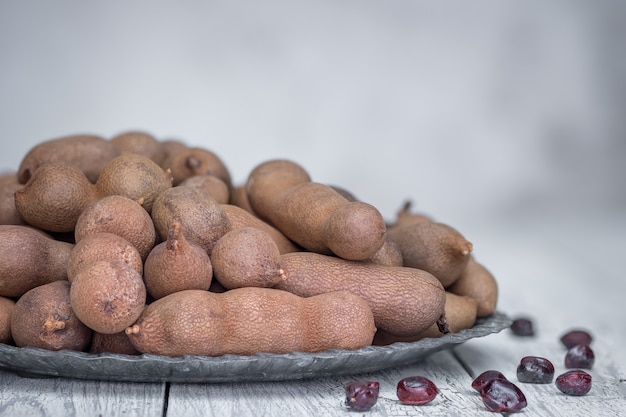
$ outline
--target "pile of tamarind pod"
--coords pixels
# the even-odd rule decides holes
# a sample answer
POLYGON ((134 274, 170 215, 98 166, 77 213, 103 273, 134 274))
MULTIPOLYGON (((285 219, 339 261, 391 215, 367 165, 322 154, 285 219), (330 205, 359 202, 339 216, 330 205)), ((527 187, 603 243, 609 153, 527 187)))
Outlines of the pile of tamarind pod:
POLYGON ((333 349, 352 349, 439 336, 474 326, 476 319, 495 313, 498 287, 493 275, 474 258, 472 245, 459 231, 426 215, 412 212, 408 202, 389 223, 373 205, 360 201, 342 187, 315 182, 301 165, 286 159, 263 161, 253 168, 244 184, 232 184, 230 171, 213 151, 174 140, 159 140, 146 132, 128 131, 109 139, 93 135, 73 135, 43 141, 28 151, 16 171, 0 175, 0 343, 49 349, 130 354, 148 353, 172 356, 305 352, 333 349))

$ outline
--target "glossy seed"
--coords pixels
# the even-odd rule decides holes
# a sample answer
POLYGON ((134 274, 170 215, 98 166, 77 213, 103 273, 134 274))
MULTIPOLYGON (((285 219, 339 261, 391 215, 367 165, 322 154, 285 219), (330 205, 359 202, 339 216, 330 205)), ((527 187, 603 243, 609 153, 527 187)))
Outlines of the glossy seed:
POLYGON ((506 380, 506 377, 500 372, 496 370, 487 370, 476 377, 471 383, 471 387, 477 391, 480 391, 487 383, 493 379, 497 379, 506 380))
POLYGON ((568 349, 576 345, 590 345, 592 341, 592 337, 588 331, 582 330, 571 330, 566 333, 560 338, 561 341, 568 349))
POLYGON ((526 383, 544 384, 551 383, 554 377, 555 369, 551 361, 545 358, 534 356, 526 356, 521 359, 517 369, 517 377, 519 382, 526 383))
POLYGON ((592 376, 583 370, 572 370, 559 375, 556 379, 555 384, 558 389, 566 395, 577 396, 581 396, 585 395, 590 391, 592 383, 592 376))
POLYGON ((420 405, 428 403, 434 400, 438 393, 438 390, 435 384, 427 378, 420 376, 410 376, 400 380, 397 385, 397 397, 403 404, 416 405, 420 405))
POLYGON ((519 411, 527 406, 527 401, 525 396, 521 390, 514 384, 507 380, 497 379, 493 379, 487 383, 480 392, 480 394, 484 404, 489 411, 496 412, 514 412, 519 411))
POLYGON ((534 336, 534 332, 533 323, 530 319, 526 318, 518 318, 513 321, 510 327, 513 334, 517 336, 534 336))
POLYGON ((592 369, 595 359, 595 355, 592 349, 587 345, 578 344, 571 347, 567 352, 565 358, 565 367, 569 369, 575 368, 584 369, 592 369))
POLYGON ((377 402, 379 391, 379 382, 375 381, 354 381, 346 386, 346 394, 345 405, 356 411, 366 411, 372 408, 377 402))

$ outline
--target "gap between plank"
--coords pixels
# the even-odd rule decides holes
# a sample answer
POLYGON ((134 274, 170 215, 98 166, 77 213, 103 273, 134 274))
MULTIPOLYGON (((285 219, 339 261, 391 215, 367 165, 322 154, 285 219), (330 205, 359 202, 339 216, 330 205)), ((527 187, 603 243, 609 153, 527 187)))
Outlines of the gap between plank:
POLYGON ((463 369, 467 372, 469 376, 473 379, 476 377, 473 372, 470 366, 457 354, 456 349, 451 349, 452 356, 459 362, 463 369))
POLYGON ((163 407, 162 417, 167 417, 168 403, 169 399, 170 387, 170 383, 168 380, 165 384, 164 396, 163 407))

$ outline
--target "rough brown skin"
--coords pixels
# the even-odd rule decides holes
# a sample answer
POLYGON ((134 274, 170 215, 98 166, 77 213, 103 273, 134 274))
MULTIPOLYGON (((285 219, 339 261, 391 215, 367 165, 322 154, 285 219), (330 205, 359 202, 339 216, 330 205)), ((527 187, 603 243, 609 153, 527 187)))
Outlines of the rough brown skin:
POLYGON ((113 195, 100 198, 85 209, 78 218, 74 234, 76 243, 80 242, 83 238, 94 233, 107 232, 115 234, 122 237, 132 244, 140 253, 142 259, 144 261, 157 242, 157 234, 151 217, 139 203, 124 196, 113 195))
POLYGON ((77 317, 86 325, 95 331, 105 334, 119 333, 136 321, 146 304, 146 289, 140 274, 128 265, 119 261, 97 261, 83 267, 74 278, 69 293, 71 305, 77 317))
POLYGON ((311 178, 304 168, 292 161, 279 159, 267 161, 256 166, 249 175, 246 187, 250 204, 254 213, 277 228, 291 240, 309 251, 326 254, 335 254, 346 259, 361 260, 367 259, 374 255, 384 243, 386 226, 381 214, 370 204, 359 202, 350 202, 330 186, 323 184, 311 182, 311 178))
POLYGON ((136 154, 124 154, 109 161, 103 168, 95 185, 91 183, 78 167, 64 162, 57 162, 41 165, 24 186, 15 192, 14 198, 16 210, 26 223, 51 232, 73 232, 78 217, 84 209, 100 197, 112 195, 121 195, 140 202, 145 210, 150 212, 154 200, 161 191, 171 187, 172 181, 171 175, 147 157, 136 154))
POLYGON ((468 296, 476 300, 477 304, 477 317, 485 317, 493 314, 496 310, 498 295, 498 287, 497 282, 493 274, 481 263, 480 263, 472 256, 461 276, 453 285, 448 288, 449 291, 456 294, 468 296))
POLYGON ((374 313, 377 328, 392 334, 402 336, 414 336, 427 329, 441 317, 444 311, 445 299, 444 289, 440 282, 429 273, 415 268, 382 266, 371 263, 345 260, 340 258, 309 252, 298 252, 281 255, 281 265, 287 278, 277 284, 275 288, 286 290, 302 297, 307 297, 331 291, 342 290, 350 291, 366 300, 374 313))
POLYGON ((163 164, 168 161, 174 155, 189 148, 185 143, 186 142, 176 139, 167 139, 162 141, 161 142, 161 147, 164 153, 162 161, 160 164, 164 169, 168 169, 163 164))
POLYGON ((371 262, 379 265, 388 266, 404 266, 402 255, 402 251, 397 243, 388 237, 387 236, 383 245, 369 260, 371 262))
POLYGON ((299 164, 286 160, 271 160, 258 165, 253 169, 248 178, 247 185, 248 198, 254 213, 274 226, 297 244, 310 251, 325 254, 335 254, 343 258, 353 260, 365 260, 371 258, 382 246, 385 240, 386 226, 383 218, 376 208, 366 203, 349 201, 328 185, 312 182, 309 175, 299 164))
POLYGON ((132 153, 142 155, 149 158, 159 165, 161 164, 165 156, 165 151, 161 143, 152 135, 146 132, 138 131, 129 131, 118 134, 111 139, 111 141, 114 145, 124 153, 132 153))
POLYGON ((221 207, 228 217, 230 221, 232 230, 233 229, 244 227, 255 227, 265 232, 271 236, 279 250, 280 254, 292 252, 301 251, 302 249, 289 239, 281 232, 271 225, 255 216, 239 206, 228 204, 222 204, 221 207))
POLYGON ((230 188, 231 184, 231 176, 223 161, 214 153, 204 148, 192 147, 186 148, 176 153, 171 155, 163 161, 162 166, 166 169, 170 169, 173 175, 175 186, 180 184, 184 180, 192 176, 207 174, 213 175, 223 180, 230 188))
POLYGON ((17 225, 0 225, 0 272, 0 296, 11 297, 19 297, 29 290, 37 286, 60 280, 67 280, 67 265, 69 257, 74 245, 70 243, 54 240, 48 235, 32 227, 17 225))
POLYGON ((39 167, 45 163, 62 161, 79 167, 91 183, 95 183, 103 167, 112 159, 120 155, 121 151, 110 141, 95 135, 70 135, 44 141, 34 146, 23 158, 18 169, 18 181, 24 185, 39 167))
MULTIPOLYGON (((270 223, 282 232, 290 239, 309 251, 326 254, 332 253, 327 244, 327 238, 324 229, 328 217, 314 208, 315 202, 322 202, 329 194, 328 187, 322 184, 307 182, 294 187, 282 194, 274 200, 274 205, 271 211, 265 211, 259 210, 252 199, 250 200, 254 210, 259 214, 263 213, 263 217, 269 218, 270 223)), ((328 200, 324 207, 329 213, 343 206, 348 202, 331 189, 337 198, 328 200)))
POLYGON ((246 184, 233 187, 230 192, 230 197, 229 204, 236 206, 246 211, 252 215, 258 217, 250 205, 248 197, 246 184))
MULTIPOLYGON (((364 202, 350 202, 329 186, 313 182, 303 182, 304 176, 296 177, 290 181, 279 179, 282 183, 289 184, 296 182, 298 184, 279 189, 277 183, 271 181, 272 174, 265 174, 263 178, 265 189, 260 186, 253 171, 248 180, 248 196, 254 212, 268 221, 293 241, 309 251, 325 254, 335 254, 345 259, 356 260, 365 260, 373 256, 383 245, 386 233, 386 226, 383 218, 376 208, 364 202)), ((282 175, 279 171, 276 176, 282 175)))
POLYGON ((221 293, 193 290, 177 292, 154 302, 147 307, 135 324, 126 330, 133 344, 140 352, 173 356, 189 354, 212 356, 228 354, 250 355, 260 352, 285 353, 297 351, 315 352, 330 349, 356 349, 370 344, 375 331, 374 320, 368 305, 359 297, 345 291, 324 294, 308 298, 302 298, 287 292, 269 288, 238 288, 221 293))
MULTIPOLYGON (((340 257, 351 260, 366 260, 374 256, 384 244, 386 237, 386 225, 381 213, 373 206, 367 203, 358 201, 349 202, 335 210, 331 213, 324 224, 322 232, 325 237, 325 242, 330 251, 340 257)), ((327 200, 321 200, 326 204, 330 205, 327 200)))
POLYGON ((279 159, 264 162, 256 166, 249 175, 246 184, 247 199, 254 213, 262 219, 271 224, 270 213, 275 210, 276 203, 275 201, 283 192, 296 185, 311 181, 311 177, 303 167, 292 161, 279 159))
POLYGON ((269 234, 259 229, 252 227, 243 227, 231 230, 218 240, 211 254, 211 261, 216 279, 227 289, 246 287, 271 287, 286 277, 280 266, 280 253, 275 243, 269 234))
POLYGON ((208 254, 202 247, 192 242, 188 242, 182 232, 180 223, 174 222, 170 228, 167 240, 156 245, 149 254, 144 265, 144 280, 148 292, 155 300, 175 292, 190 289, 209 290, 213 276, 213 267, 208 254))
POLYGON ((13 340, 11 332, 11 318, 13 310, 16 302, 9 298, 0 296, 0 343, 7 344, 13 344, 13 340))
POLYGON ((133 268, 141 275, 143 274, 143 262, 140 253, 132 244, 122 237, 112 233, 104 232, 98 232, 84 237, 75 245, 70 254, 67 265, 67 279, 71 283, 78 272, 84 267, 92 262, 104 260, 124 262, 133 268))
POLYGON ((119 195, 124 196, 139 202, 147 212, 151 213, 153 202, 162 191, 172 187, 172 177, 171 173, 163 169, 155 162, 146 156, 128 153, 115 158, 104 166, 96 183, 96 187, 100 196, 119 195))
POLYGON ((446 288, 453 284, 460 276, 468 262, 473 245, 465 239, 457 230, 443 223, 429 222, 419 222, 400 227, 390 228, 387 235, 400 246, 405 266, 426 270, 439 279, 446 288))
POLYGON ((220 204, 225 204, 229 202, 230 198, 230 191, 228 185, 222 180, 214 175, 206 174, 196 175, 188 178, 182 181, 178 186, 191 186, 201 188, 205 190, 209 194, 220 204))
MULTIPOLYGON (((470 297, 457 295, 446 291, 445 314, 446 322, 451 333, 456 333, 464 329, 472 328, 475 323, 477 315, 477 304, 475 300, 470 297)), ((372 343, 374 345, 386 345, 396 342, 411 342, 427 338, 436 338, 443 335, 438 326, 434 324, 419 335, 412 337, 400 337, 391 335, 383 331, 378 330, 372 343)))
POLYGON ((37 347, 52 350, 68 349, 82 351, 86 350, 91 340, 92 331, 79 320, 72 308, 70 301, 70 285, 68 281, 62 280, 39 286, 30 290, 17 300, 11 319, 11 331, 15 344, 20 347, 27 346, 37 347))
POLYGON ((94 186, 79 167, 65 162, 54 162, 41 165, 34 173, 23 187, 15 192, 15 206, 22 219, 27 223, 46 231, 55 232, 70 232, 74 230, 78 217, 85 208, 98 198, 98 194, 94 186))
POLYGON ((139 353, 133 346, 125 332, 121 331, 122 332, 111 334, 105 334, 94 332, 92 338, 91 345, 89 349, 89 353, 97 354, 102 353, 111 353, 131 355, 138 355, 139 353))
POLYGON ((18 182, 16 173, 8 173, 6 174, 0 175, 0 225, 21 225, 25 224, 24 220, 21 217, 15 206, 15 192, 24 186, 18 182))
POLYGON ((205 191, 199 188, 175 186, 161 193, 155 201, 151 215, 157 231, 162 240, 166 240, 171 226, 175 222, 180 222, 182 232, 187 240, 197 244, 210 254, 213 247, 219 238, 229 231, 231 227, 229 219, 218 203, 205 191))

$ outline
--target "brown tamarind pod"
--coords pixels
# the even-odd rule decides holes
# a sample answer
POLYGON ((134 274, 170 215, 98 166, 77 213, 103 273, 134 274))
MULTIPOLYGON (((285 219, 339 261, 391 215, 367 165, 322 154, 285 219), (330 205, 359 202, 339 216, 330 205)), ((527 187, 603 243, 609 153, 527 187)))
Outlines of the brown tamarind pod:
POLYGON ((15 205, 15 192, 24 186, 17 181, 17 174, 12 172, 0 175, 0 225, 21 225, 25 224, 15 205))
POLYGON ((281 255, 280 262, 286 278, 278 283, 275 288, 286 290, 303 297, 307 297, 326 292, 340 290, 350 291, 367 301, 373 312, 377 328, 398 336, 414 336, 420 334, 440 319, 444 312, 445 300, 445 292, 440 282, 430 273, 415 268, 382 266, 369 262, 351 261, 336 257, 309 252, 295 252, 281 255))
POLYGON ((477 317, 485 317, 491 315, 496 311, 498 296, 498 285, 494 276, 483 264, 479 262, 472 256, 460 277, 455 283, 448 288, 449 291, 456 294, 468 296, 476 300, 477 304, 477 317))
POLYGON ((18 181, 24 185, 41 165, 51 162, 64 162, 78 167, 83 172, 90 182, 95 183, 103 167, 112 159, 120 155, 122 151, 110 141, 96 135, 80 134, 60 137, 41 142, 33 147, 23 158, 18 169, 18 181))
MULTIPOLYGON (((477 303, 473 298, 466 296, 460 296, 447 291, 445 305, 445 319, 450 333, 456 333, 462 330, 472 328, 476 322, 477 314, 477 303)), ((436 338, 445 334, 440 331, 439 326, 435 323, 423 332, 418 335, 410 337, 401 337, 392 335, 382 330, 378 330, 372 343, 374 345, 386 345, 397 342, 412 342, 427 338, 436 338)))
POLYGON ((130 153, 142 155, 149 158, 158 164, 161 164, 165 156, 165 150, 161 142, 157 140, 154 136, 146 132, 140 131, 125 131, 111 138, 111 142, 123 153, 130 153))
POLYGON ((454 283, 460 276, 468 262, 473 245, 463 237, 457 230, 446 224, 434 222, 417 222, 405 226, 390 228, 388 232, 389 237, 400 246, 405 266, 421 269, 429 272, 439 279, 446 288, 454 283))
POLYGON ((271 236, 278 248, 280 253, 288 253, 302 250, 301 248, 288 238, 280 231, 268 223, 257 217, 246 210, 238 206, 230 204, 223 204, 221 207, 228 217, 230 221, 232 229, 244 227, 254 227, 264 231, 271 236))
POLYGON ((55 281, 67 279, 67 267, 69 257, 74 245, 70 243, 55 240, 51 236, 32 227, 19 225, 0 225, 0 270, 0 296, 11 297, 19 297, 32 288, 55 281))
POLYGON ((204 175, 208 174, 213 175, 219 178, 227 184, 230 189, 231 185, 231 176, 228 169, 220 157, 213 152, 207 149, 196 147, 186 147, 166 158, 162 163, 163 168, 171 170, 173 177, 173 183, 175 187, 188 178, 197 175, 204 175))
POLYGON ((334 254, 345 259, 354 260, 365 260, 371 258, 384 244, 386 233, 386 227, 383 217, 377 209, 368 203, 357 201, 350 202, 331 187, 327 185, 310 181, 307 172, 296 164, 280 160, 267 162, 256 167, 249 176, 247 186, 249 200, 253 210, 262 218, 266 219, 295 243, 310 251, 322 254, 334 254))

